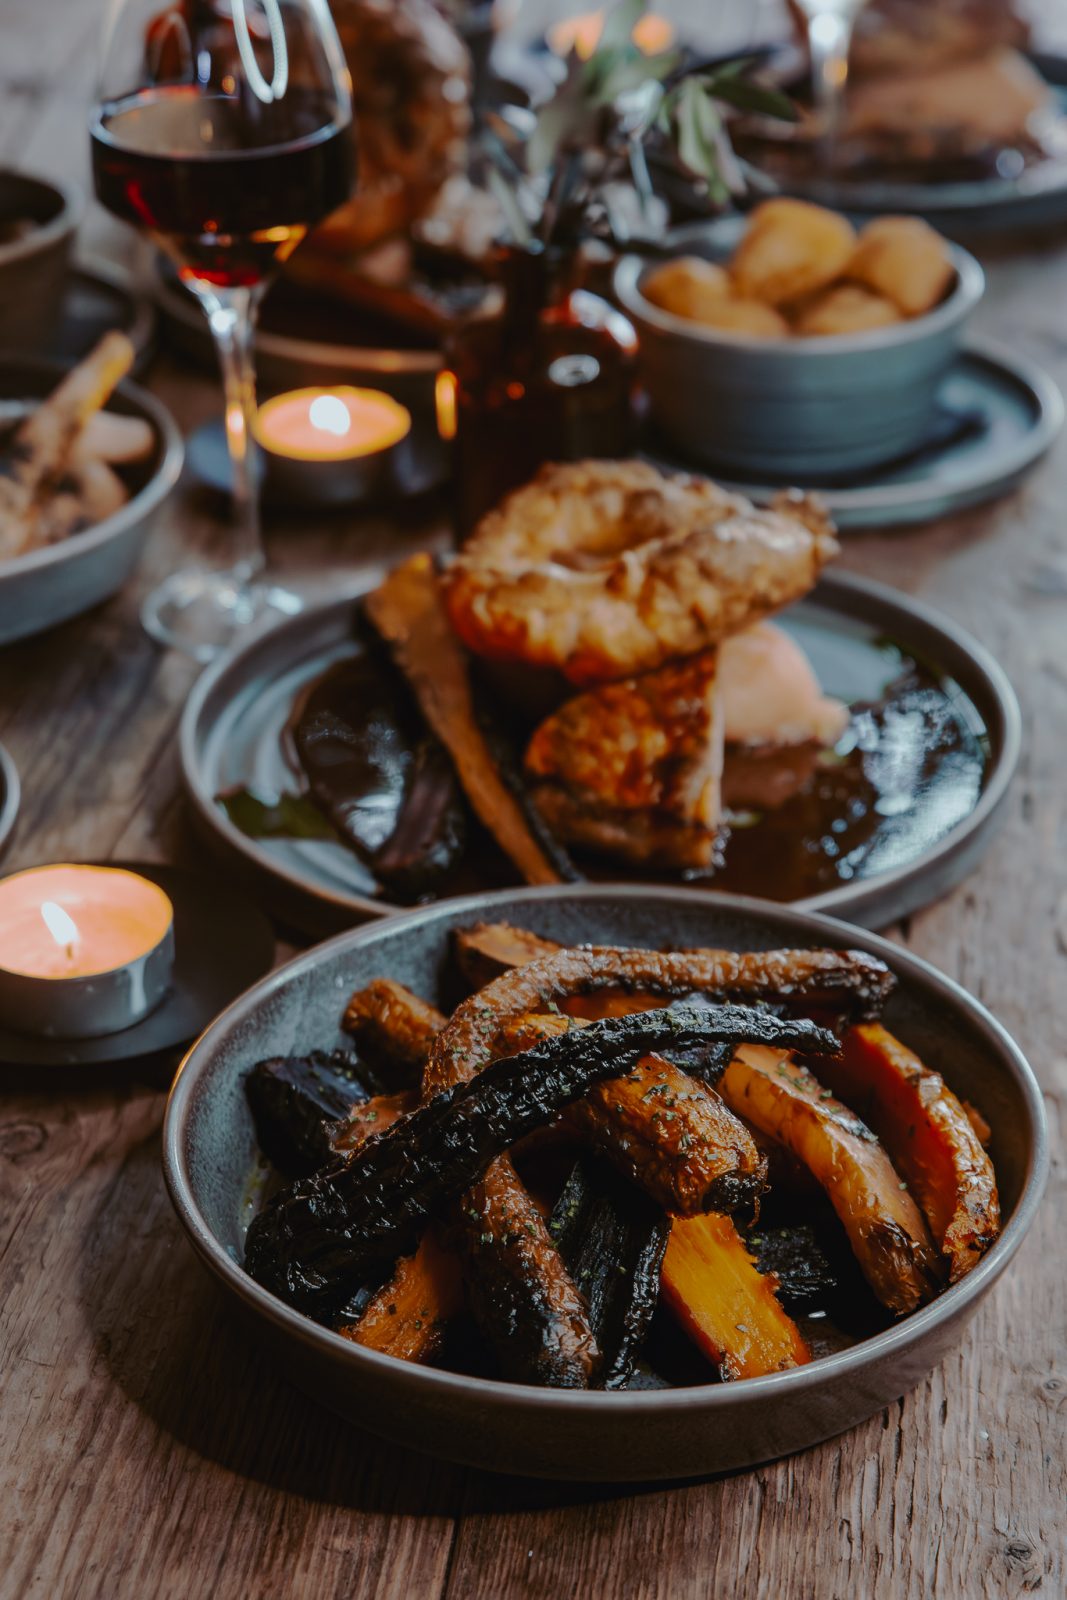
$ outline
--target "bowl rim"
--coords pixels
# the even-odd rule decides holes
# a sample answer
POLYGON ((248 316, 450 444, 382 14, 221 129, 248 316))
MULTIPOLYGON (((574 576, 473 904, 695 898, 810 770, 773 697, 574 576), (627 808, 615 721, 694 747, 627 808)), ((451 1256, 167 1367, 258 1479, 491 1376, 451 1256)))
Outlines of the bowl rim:
MULTIPOLYGON (((661 333, 692 340, 695 344, 786 357, 812 356, 818 359, 868 353, 911 344, 939 334, 959 324, 977 307, 985 291, 985 273, 974 255, 955 243, 945 240, 957 276, 951 292, 929 312, 886 326, 858 333, 799 337, 794 335, 765 337, 735 331, 712 328, 659 308, 643 296, 640 285, 647 271, 661 262, 631 254, 622 257, 613 271, 613 289, 627 313, 661 333)), ((679 255, 686 253, 683 241, 679 241, 679 255)))
MULTIPOLYGON (((160 400, 132 380, 124 379, 115 387, 114 394, 130 402, 139 414, 152 425, 161 454, 158 464, 144 485, 113 513, 99 522, 58 542, 0 562, 0 585, 7 579, 55 566, 104 544, 153 512, 176 486, 184 461, 184 442, 176 421, 160 400)), ((70 370, 70 365, 0 355, 0 379, 6 366, 51 376, 70 370)), ((23 397, 43 400, 45 395, 23 397)))
POLYGON ((747 898, 723 896, 710 891, 609 885, 552 885, 459 897, 346 931, 300 954, 256 983, 217 1017, 184 1055, 168 1096, 162 1130, 163 1173, 169 1196, 197 1254, 224 1284, 278 1332, 373 1378, 397 1381, 415 1398, 476 1396, 480 1406, 510 1412, 538 1411, 590 1418, 672 1412, 700 1405, 710 1416, 730 1412, 735 1406, 822 1389, 823 1385, 911 1349, 935 1329, 960 1317, 982 1297, 1014 1256, 1034 1219, 1049 1172, 1047 1121, 1041 1089, 1026 1058, 1001 1024, 956 982, 909 951, 877 935, 823 915, 747 898), (198 1204, 186 1156, 186 1137, 200 1080, 209 1069, 219 1035, 248 1020, 260 1005, 330 954, 359 948, 393 932, 457 914, 485 915, 519 906, 588 899, 668 902, 783 923, 797 930, 798 941, 860 947, 882 958, 897 973, 953 1009, 962 1008, 984 1032, 1021 1093, 1029 1122, 1029 1146, 1023 1182, 1015 1208, 995 1244, 971 1272, 918 1312, 846 1350, 813 1360, 808 1365, 733 1384, 680 1386, 673 1389, 614 1393, 539 1388, 416 1366, 357 1345, 311 1321, 256 1284, 213 1234, 198 1204))
POLYGON ((48 191, 60 198, 60 210, 47 222, 38 224, 25 236, 0 245, 0 271, 9 265, 37 254, 65 236, 73 233, 81 221, 85 208, 84 191, 74 182, 52 180, 11 167, 0 168, 0 180, 10 177, 48 191))

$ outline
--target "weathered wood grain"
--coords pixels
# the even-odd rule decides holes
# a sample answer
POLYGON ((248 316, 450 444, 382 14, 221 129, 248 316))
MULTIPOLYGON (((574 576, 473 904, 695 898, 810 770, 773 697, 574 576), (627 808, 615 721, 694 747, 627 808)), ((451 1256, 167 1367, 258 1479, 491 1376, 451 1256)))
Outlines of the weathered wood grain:
MULTIPOLYGON (((855 1595, 971 1600, 1067 1593, 1067 1251, 1064 1247, 1067 1010, 1067 444, 1014 497, 928 529, 850 539, 845 564, 921 595, 976 631, 1008 669, 1024 705, 1027 751, 1003 832, 971 881, 896 934, 976 992, 1021 1040, 1046 1088, 1053 1125, 1054 1182, 1034 1234, 957 1354, 912 1395, 849 1435, 786 1462, 716 1481, 634 1493, 494 1480, 383 1447, 292 1392, 226 1315, 183 1241, 161 1186, 157 1149, 164 1085, 146 1074, 0 1072, 0 1591, 1 1600, 266 1600, 300 1595, 385 1600, 529 1600, 571 1595, 605 1600, 851 1600, 855 1595)), ((175 726, 195 669, 156 652, 137 628, 137 604, 148 586, 192 553, 211 558, 226 538, 217 507, 186 489, 161 513, 136 582, 96 614, 0 654, 0 733, 22 769, 26 803, 10 865, 67 854, 195 858, 177 785, 175 726)), ((59 175, 86 175, 85 120, 100 0, 6 0, 0 7, 0 158, 59 175)), ((990 253, 984 330, 1041 359, 1067 386, 1067 252, 1060 238, 990 253)), ((312 531, 293 521, 271 527, 271 557, 295 581, 321 585, 324 571, 389 560, 441 528, 340 518, 312 531)), ((187 428, 217 407, 211 382, 161 359, 150 381, 187 428)), ((733 14, 755 38, 772 8, 740 6, 733 14)), ((94 246, 115 236, 97 215, 88 228, 94 246)), ((1060 0, 1041 15, 1062 25, 1067 9, 1060 0)))

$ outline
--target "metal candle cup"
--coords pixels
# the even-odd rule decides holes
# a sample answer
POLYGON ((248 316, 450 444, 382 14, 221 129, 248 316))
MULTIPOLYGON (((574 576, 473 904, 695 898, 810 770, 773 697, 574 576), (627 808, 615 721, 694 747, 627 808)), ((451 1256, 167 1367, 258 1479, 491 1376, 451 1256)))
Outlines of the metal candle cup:
POLYGON ((304 388, 275 396, 258 409, 254 432, 266 459, 266 482, 288 500, 313 504, 347 504, 373 495, 389 483, 395 453, 411 433, 411 413, 390 395, 374 389, 340 386, 333 389, 304 388))
POLYGON ((174 959, 173 908, 167 895, 155 884, 131 871, 90 865, 59 864, 20 871, 0 881, 0 1022, 17 1031, 56 1038, 95 1037, 120 1031, 142 1020, 162 1001, 170 985, 174 959))

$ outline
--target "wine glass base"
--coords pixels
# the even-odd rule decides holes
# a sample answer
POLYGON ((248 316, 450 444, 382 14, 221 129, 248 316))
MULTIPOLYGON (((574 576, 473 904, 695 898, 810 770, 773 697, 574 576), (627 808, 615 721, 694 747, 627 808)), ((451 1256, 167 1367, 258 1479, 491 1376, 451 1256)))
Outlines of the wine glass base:
POLYGON ((148 595, 142 606, 141 619, 146 632, 159 644, 178 650, 206 664, 254 624, 273 614, 277 620, 297 614, 304 606, 300 597, 282 588, 257 581, 247 582, 235 571, 187 571, 172 575, 148 595))

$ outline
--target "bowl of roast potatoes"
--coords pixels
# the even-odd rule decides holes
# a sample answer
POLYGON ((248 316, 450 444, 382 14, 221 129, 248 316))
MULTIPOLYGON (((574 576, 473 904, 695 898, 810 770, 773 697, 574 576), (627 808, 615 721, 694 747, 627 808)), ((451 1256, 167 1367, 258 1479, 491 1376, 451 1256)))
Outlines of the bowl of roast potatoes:
POLYGON ((956 358, 965 325, 984 292, 984 274, 975 259, 916 217, 880 216, 858 227, 835 211, 798 200, 778 198, 763 202, 745 217, 730 216, 677 238, 677 254, 653 262, 629 255, 616 268, 615 294, 638 331, 640 372, 656 432, 696 465, 816 485, 896 462, 921 449, 936 420, 939 388, 956 358))

